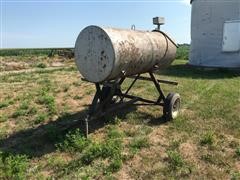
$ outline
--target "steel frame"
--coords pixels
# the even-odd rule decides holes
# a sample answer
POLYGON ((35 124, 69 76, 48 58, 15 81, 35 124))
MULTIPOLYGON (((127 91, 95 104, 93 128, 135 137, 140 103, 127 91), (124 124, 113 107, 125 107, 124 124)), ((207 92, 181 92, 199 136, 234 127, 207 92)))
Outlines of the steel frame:
MULTIPOLYGON (((85 119, 85 134, 87 137, 89 132, 89 128, 88 124, 90 120, 91 121, 104 116, 117 110, 125 107, 129 105, 140 106, 148 105, 163 106, 166 98, 161 88, 160 83, 168 84, 173 85, 178 85, 178 83, 176 82, 164 80, 157 80, 152 72, 148 72, 149 76, 150 77, 142 76, 139 74, 133 76, 123 77, 117 80, 107 82, 99 83, 95 83, 96 91, 95 95, 89 108, 89 111, 87 116, 85 119), (154 83, 156 89, 159 94, 158 99, 154 101, 155 100, 151 100, 129 94, 130 91, 136 82, 138 80, 150 81, 154 83), (124 92, 122 92, 121 87, 122 83, 128 78, 129 78, 133 79, 132 83, 129 85, 128 89, 124 92)), ((82 80, 86 81, 85 79, 82 80)))

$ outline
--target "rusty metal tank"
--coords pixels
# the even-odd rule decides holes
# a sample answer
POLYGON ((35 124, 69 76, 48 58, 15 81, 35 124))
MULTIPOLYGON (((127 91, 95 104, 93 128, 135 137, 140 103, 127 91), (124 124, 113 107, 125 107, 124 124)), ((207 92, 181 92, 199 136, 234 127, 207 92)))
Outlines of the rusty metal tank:
POLYGON ((149 32, 147 31, 131 30, 111 28, 105 28, 97 26, 88 26, 80 32, 75 44, 75 61, 80 72, 84 78, 91 82, 97 83, 119 78, 119 77, 132 75, 151 71, 154 67, 158 67, 160 69, 168 67, 172 63, 175 58, 177 46, 165 33, 158 31, 149 32))

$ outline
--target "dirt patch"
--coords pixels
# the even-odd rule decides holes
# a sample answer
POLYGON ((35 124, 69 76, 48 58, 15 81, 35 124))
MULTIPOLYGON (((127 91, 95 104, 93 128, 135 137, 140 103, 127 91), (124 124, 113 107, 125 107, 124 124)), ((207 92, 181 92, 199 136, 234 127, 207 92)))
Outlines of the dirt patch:
POLYGON ((160 145, 164 146, 162 145, 167 146, 169 144, 167 139, 165 138, 167 137, 165 132, 167 128, 167 126, 163 126, 162 124, 162 126, 155 128, 154 129, 152 133, 151 133, 149 137, 150 139, 150 143, 154 145, 160 145))
POLYGON ((29 68, 29 64, 28 64, 24 62, 1 62, 0 66, 2 67, 0 68, 6 71, 20 70, 29 68))
POLYGON ((235 168, 236 166, 237 171, 240 171, 240 162, 239 161, 235 163, 235 168))
POLYGON ((115 177, 118 179, 129 180, 133 180, 133 178, 129 175, 129 171, 131 171, 131 168, 127 166, 124 166, 116 175, 115 177))
POLYGON ((60 67, 64 66, 64 64, 60 62, 53 62, 52 64, 51 62, 51 67, 60 67))
POLYGON ((198 152, 197 147, 196 145, 190 142, 185 142, 187 143, 182 143, 179 148, 180 152, 183 156, 184 158, 188 159, 193 162, 199 161, 197 159, 197 155, 196 153, 198 152))

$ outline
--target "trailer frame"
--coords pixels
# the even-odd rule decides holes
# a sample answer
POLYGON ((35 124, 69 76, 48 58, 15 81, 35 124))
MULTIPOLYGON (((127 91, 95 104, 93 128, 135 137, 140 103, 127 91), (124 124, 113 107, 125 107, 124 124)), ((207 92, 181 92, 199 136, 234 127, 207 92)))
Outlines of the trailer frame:
MULTIPOLYGON (((175 119, 179 112, 181 99, 180 101, 180 95, 176 93, 170 93, 166 96, 165 96, 160 84, 178 85, 178 82, 157 79, 152 71, 148 72, 149 77, 143 76, 140 74, 129 76, 124 76, 116 80, 109 81, 100 83, 95 83, 96 92, 92 101, 89 107, 88 114, 84 120, 85 126, 85 134, 87 138, 89 131, 89 121, 95 120, 106 115, 111 113, 117 110, 125 107, 130 105, 137 106, 163 106, 163 117, 167 120, 175 119), (130 91, 138 80, 149 81, 154 83, 155 87, 159 95, 156 100, 152 100, 129 94, 130 91), (121 86, 127 78, 133 80, 125 92, 122 91, 121 86)), ((82 78, 83 81, 87 81, 86 79, 82 78)))

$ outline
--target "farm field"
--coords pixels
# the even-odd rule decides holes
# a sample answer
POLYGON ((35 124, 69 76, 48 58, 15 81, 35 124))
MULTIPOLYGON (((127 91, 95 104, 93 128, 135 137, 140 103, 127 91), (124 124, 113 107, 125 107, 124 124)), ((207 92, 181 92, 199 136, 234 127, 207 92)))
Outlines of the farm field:
MULTIPOLYGON (((181 114, 176 120, 165 122, 162 118, 162 108, 156 107, 143 107, 123 109, 113 115, 91 122, 89 127, 91 132, 88 140, 83 135, 83 120, 87 112, 87 108, 93 97, 95 90, 92 84, 82 81, 74 63, 74 59, 67 59, 63 57, 42 55, 32 56, 2 56, 0 62, 0 179, 170 179, 240 179, 240 72, 228 70, 207 70, 191 68, 185 65, 188 60, 178 59, 167 69, 157 73, 158 79, 165 79, 179 82, 179 86, 162 85, 165 95, 169 92, 177 92, 181 95, 182 101, 181 114)), ((141 81, 137 83, 132 93, 150 98, 157 95, 153 84, 141 81)))

